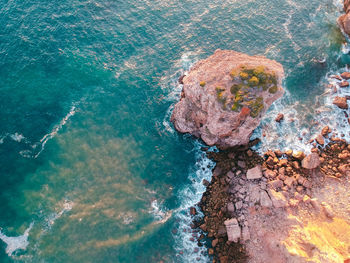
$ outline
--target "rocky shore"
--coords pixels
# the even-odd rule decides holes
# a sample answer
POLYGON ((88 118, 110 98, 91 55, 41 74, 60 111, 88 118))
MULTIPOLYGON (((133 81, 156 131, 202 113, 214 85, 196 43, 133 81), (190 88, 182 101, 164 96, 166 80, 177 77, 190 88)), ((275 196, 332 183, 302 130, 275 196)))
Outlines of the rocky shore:
MULTIPOLYGON (((212 262, 248 262, 281 262, 305 262, 309 259, 295 253, 290 253, 283 242, 288 234, 281 234, 286 230, 281 222, 286 222, 289 215, 301 213, 306 210, 310 213, 322 213, 326 219, 332 220, 335 216, 331 206, 318 200, 313 194, 314 190, 322 188, 326 178, 337 178, 337 180, 347 180, 350 173, 350 164, 348 160, 350 155, 350 147, 344 140, 332 137, 330 142, 324 149, 317 144, 318 148, 314 148, 313 153, 306 155, 301 152, 285 151, 268 151, 262 157, 250 149, 242 150, 232 149, 216 153, 208 152, 208 156, 216 162, 212 180, 208 185, 200 203, 204 216, 203 221, 197 222, 197 226, 207 234, 211 241, 207 252, 212 256, 212 262), (275 226, 268 224, 268 228, 263 229, 264 222, 276 222, 275 226), (264 241, 258 239, 264 237, 264 241), (271 261, 260 261, 265 259, 271 261)), ((321 254, 323 250, 309 240, 307 244, 314 250, 318 249, 321 254)), ((329 127, 324 127, 322 138, 328 138, 329 127)), ((308 252, 308 248, 303 247, 293 248, 308 252)), ((319 262, 335 262, 324 259, 319 262)))

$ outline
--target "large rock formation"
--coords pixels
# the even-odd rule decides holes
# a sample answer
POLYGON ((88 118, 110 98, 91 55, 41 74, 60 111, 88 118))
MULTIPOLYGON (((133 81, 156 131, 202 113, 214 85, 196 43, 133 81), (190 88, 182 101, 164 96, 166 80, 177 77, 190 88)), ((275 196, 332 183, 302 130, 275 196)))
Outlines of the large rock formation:
POLYGON ((342 31, 348 35, 350 35, 350 0, 344 0, 344 10, 345 14, 344 14, 338 18, 338 22, 337 20, 339 26, 342 30, 342 31))
POLYGON ((247 144, 253 131, 259 124, 263 115, 274 101, 283 96, 282 81, 284 74, 282 65, 274 61, 261 56, 251 56, 233 51, 225 50, 216 50, 213 55, 196 63, 182 80, 183 88, 181 99, 175 106, 171 119, 175 127, 179 132, 192 134, 201 138, 207 145, 215 145, 221 148, 225 148, 247 144))

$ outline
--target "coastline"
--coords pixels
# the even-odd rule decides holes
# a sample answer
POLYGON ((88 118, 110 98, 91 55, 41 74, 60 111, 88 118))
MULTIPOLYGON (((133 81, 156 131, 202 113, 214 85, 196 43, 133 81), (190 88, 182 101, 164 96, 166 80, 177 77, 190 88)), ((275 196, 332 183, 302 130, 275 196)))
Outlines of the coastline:
MULTIPOLYGON (((258 219, 270 220, 274 222, 279 220, 286 221, 289 214, 313 213, 319 216, 320 212, 328 220, 332 220, 336 216, 331 206, 320 201, 313 194, 323 188, 325 180, 329 179, 340 181, 346 181, 350 171, 346 157, 350 154, 350 147, 345 140, 334 137, 329 137, 328 133, 323 136, 331 141, 324 147, 318 144, 317 148, 313 148, 313 155, 317 155, 320 160, 316 168, 306 169, 305 153, 289 151, 283 152, 278 150, 274 151, 269 151, 262 156, 247 147, 243 150, 236 148, 215 153, 209 151, 207 156, 216 163, 211 182, 204 182, 207 186, 207 190, 203 195, 199 205, 204 215, 203 220, 196 222, 196 226, 208 235, 207 249, 213 263, 218 262, 247 262, 250 256, 247 250, 251 251, 251 247, 256 247, 252 239, 250 229, 254 229, 262 223, 258 219), (241 230, 238 242, 229 241, 225 226, 225 221, 236 217, 241 230), (247 171, 261 164, 262 177, 254 179, 247 179, 247 171), (331 174, 337 168, 337 177, 331 174), (276 197, 271 196, 272 190, 276 197), (262 195, 262 191, 268 193, 262 195)), ((279 252, 281 256, 277 256, 270 262, 293 262, 293 256, 288 254, 287 249, 271 248, 274 253, 279 252)), ((281 242, 286 236, 283 229, 280 229, 281 235, 273 235, 268 239, 275 239, 281 242)), ((306 259, 299 258, 297 262, 306 262, 306 259)), ((289 228, 287 223, 284 228, 289 228)))

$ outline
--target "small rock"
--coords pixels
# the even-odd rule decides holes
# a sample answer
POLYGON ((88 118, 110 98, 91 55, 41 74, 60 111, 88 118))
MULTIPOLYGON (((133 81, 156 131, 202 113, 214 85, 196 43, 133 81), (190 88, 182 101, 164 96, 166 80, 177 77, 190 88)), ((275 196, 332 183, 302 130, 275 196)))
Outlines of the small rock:
POLYGON ((331 132, 331 128, 330 130, 329 126, 326 126, 322 129, 321 134, 324 138, 325 137, 331 132))
POLYGON ((202 184, 207 187, 208 187, 210 183, 209 182, 208 180, 204 179, 203 178, 202 184))
POLYGON ((267 168, 264 172, 264 176, 267 178, 271 178, 272 179, 276 177, 277 175, 275 171, 268 169, 267 168))
POLYGON ((208 253, 209 255, 213 255, 214 253, 214 252, 213 248, 209 248, 208 253))
POLYGON ((214 247, 218 244, 219 240, 218 239, 214 239, 212 242, 212 247, 214 247))
POLYGON ((350 79, 350 72, 344 72, 343 73, 342 72, 340 76, 342 76, 340 77, 347 80, 350 79))
POLYGON ((268 183, 273 189, 277 190, 276 189, 283 187, 283 181, 282 181, 278 179, 276 180, 271 181, 268 183))
POLYGON ((347 100, 345 97, 342 97, 336 96, 333 101, 333 104, 337 106, 342 109, 348 109, 347 100))
POLYGON ((247 171, 247 179, 253 180, 251 179, 258 179, 262 177, 262 172, 261 165, 257 165, 256 167, 252 168, 247 171))
POLYGON ((294 183, 294 179, 292 177, 288 177, 284 180, 284 184, 290 188, 292 187, 294 183))
POLYGON ((284 115, 281 113, 279 113, 275 119, 275 121, 279 123, 284 119, 284 115))
POLYGON ((325 141, 322 135, 320 133, 316 138, 316 142, 321 145, 324 145, 325 141))
POLYGON ((292 156, 294 157, 293 158, 300 160, 300 161, 304 159, 305 157, 305 156, 304 152, 300 151, 299 151, 295 153, 294 152, 292 156))
POLYGON ((339 80, 343 80, 342 79, 339 75, 333 75, 329 77, 331 77, 331 78, 339 80))

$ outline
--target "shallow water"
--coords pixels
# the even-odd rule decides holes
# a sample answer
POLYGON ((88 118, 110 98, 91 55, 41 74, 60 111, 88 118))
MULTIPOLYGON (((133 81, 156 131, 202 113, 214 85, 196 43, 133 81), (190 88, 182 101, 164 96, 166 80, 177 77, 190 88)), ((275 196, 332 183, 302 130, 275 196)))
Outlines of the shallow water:
POLYGON ((208 259, 184 231, 189 223, 188 207, 198 202, 204 189, 200 182, 204 178, 209 179, 212 163, 204 157, 200 150, 200 144, 192 137, 175 133, 169 121, 172 108, 179 96, 182 87, 177 84, 178 77, 197 61, 213 53, 217 48, 232 49, 250 54, 262 54, 283 64, 286 74, 285 87, 288 91, 284 99, 270 110, 257 134, 263 131, 280 139, 269 141, 267 136, 259 147, 281 147, 306 148, 304 141, 294 143, 302 130, 310 136, 319 129, 313 122, 316 110, 329 102, 322 95, 326 88, 328 74, 341 70, 350 59, 342 50, 342 39, 335 22, 341 8, 340 2, 318 1, 130 1, 79 1, 69 0, 57 2, 41 1, 2 1, 0 5, 0 97, 1 101, 0 146, 0 228, 0 262, 160 262, 194 262, 207 262, 208 259), (280 127, 270 120, 280 111, 298 120, 280 127))

